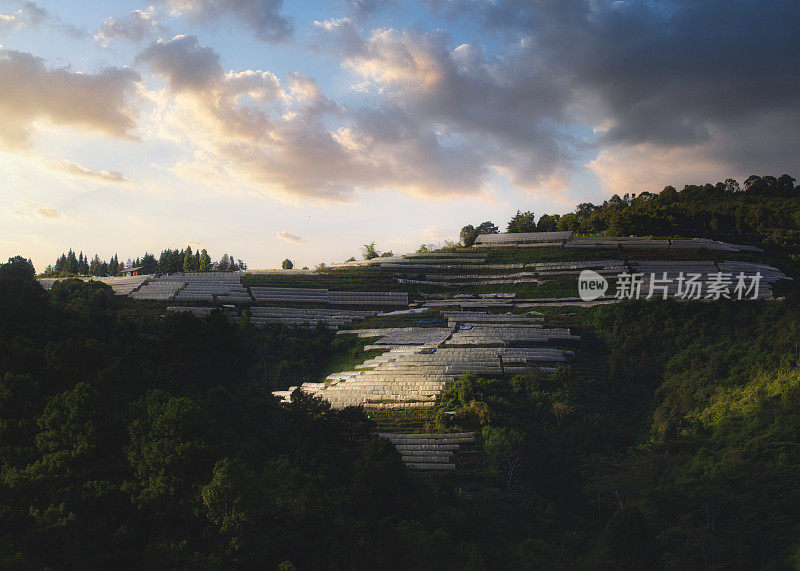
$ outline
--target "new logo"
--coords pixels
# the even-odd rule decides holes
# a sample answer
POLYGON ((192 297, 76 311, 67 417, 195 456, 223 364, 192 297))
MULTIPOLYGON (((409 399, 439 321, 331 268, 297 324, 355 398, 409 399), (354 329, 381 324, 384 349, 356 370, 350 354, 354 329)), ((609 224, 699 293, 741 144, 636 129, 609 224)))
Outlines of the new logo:
POLYGON ((592 301, 597 299, 603 297, 608 288, 609 284, 605 277, 592 270, 582 270, 579 276, 578 283, 578 290, 581 300, 586 301, 592 301))

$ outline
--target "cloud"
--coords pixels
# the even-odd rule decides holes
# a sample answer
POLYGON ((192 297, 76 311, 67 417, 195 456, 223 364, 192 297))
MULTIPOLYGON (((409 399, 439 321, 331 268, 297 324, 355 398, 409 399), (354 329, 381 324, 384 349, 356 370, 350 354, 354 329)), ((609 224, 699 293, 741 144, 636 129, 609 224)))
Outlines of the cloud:
POLYGON ((382 9, 392 7, 396 5, 395 0, 339 0, 339 3, 346 5, 349 13, 353 15, 356 20, 360 21, 368 17, 382 9))
POLYGON ((250 28, 258 39, 272 43, 288 40, 292 34, 292 26, 289 20, 281 14, 282 0, 161 0, 169 9, 172 15, 185 17, 192 22, 199 23, 217 20, 225 16, 230 16, 238 20, 240 24, 250 28))
POLYGON ((220 85, 223 78, 223 73, 219 56, 213 49, 200 45, 195 36, 180 35, 167 42, 160 40, 149 47, 137 56, 137 62, 149 64, 154 71, 165 78, 173 92, 191 91, 200 92, 220 85))
MULTIPOLYGON (((376 29, 360 42, 355 39, 356 30, 352 23, 340 22, 330 28, 332 42, 338 47, 345 66, 354 74, 359 86, 379 95, 383 101, 382 110, 389 110, 407 126, 435 128, 428 136, 436 141, 439 147, 459 156, 458 166, 473 165, 463 172, 474 192, 492 172, 504 174, 517 186, 533 189, 566 185, 568 171, 575 167, 575 158, 583 144, 569 133, 568 105, 575 97, 562 75, 536 64, 536 52, 530 45, 522 44, 508 48, 502 58, 488 56, 481 47, 465 44, 451 48, 452 38, 440 31, 422 32, 412 30, 376 29)), ((443 187, 446 194, 454 185, 466 189, 467 180, 459 180, 459 168, 450 168, 446 173, 456 184, 443 187)))
POLYGON ((78 163, 66 160, 54 161, 49 163, 51 168, 74 175, 79 176, 93 178, 107 182, 121 183, 128 182, 128 179, 123 176, 121 172, 104 170, 102 171, 94 171, 78 163))
POLYGON ((49 15, 47 11, 39 6, 34 2, 23 2, 20 8, 8 14, 0 14, 0 29, 6 29, 34 27, 39 25, 47 21, 49 15))
MULTIPOLYGON (((535 2, 502 0, 492 3, 454 0, 435 4, 441 11, 482 26, 487 44, 462 43, 442 30, 368 28, 354 16, 314 23, 313 48, 335 56, 351 75, 353 89, 364 93, 352 105, 330 100, 313 78, 296 73, 280 78, 264 70, 223 71, 218 53, 188 35, 152 45, 138 57, 168 82, 166 93, 156 94, 163 133, 179 135, 195 157, 183 171, 215 171, 222 180, 246 180, 263 194, 298 201, 353 201, 361 191, 390 190, 431 198, 486 195, 486 187, 507 181, 514 187, 556 198, 589 167, 609 187, 658 184, 670 170, 647 159, 646 152, 696 165, 696 173, 738 172, 759 157, 782 172, 796 165, 798 107, 795 96, 800 80, 789 64, 800 57, 792 26, 800 9, 793 2, 765 7, 723 5, 720 1, 652 3, 597 1, 535 2)), ((690 172, 675 164, 675 173, 690 172)))
MULTIPOLYGON (((517 79, 507 75, 509 90, 532 94, 530 99, 546 106, 561 101, 560 112, 552 115, 554 125, 585 125, 598 133, 590 148, 598 157, 591 164, 606 181, 632 179, 628 170, 644 173, 651 167, 666 174, 671 170, 657 163, 666 156, 686 158, 700 173, 741 171, 741 160, 756 154, 782 170, 797 166, 796 147, 770 144, 795 139, 779 125, 797 120, 800 79, 793 69, 800 56, 794 23, 800 19, 800 4, 793 2, 772 3, 674 0, 670 2, 567 1, 563 2, 529 2, 522 0, 500 0, 491 3, 474 0, 429 0, 434 10, 452 18, 477 24, 506 50, 517 42, 529 55, 514 66, 521 72, 517 79), (536 88, 549 83, 557 88, 540 100, 536 88), (533 69, 544 82, 526 80, 533 69)), ((678 173, 689 173, 683 164, 672 165, 678 173)))
POLYGON ((24 1, 19 3, 20 8, 8 14, 0 14, 0 30, 7 29, 11 29, 34 28, 43 25, 47 25, 65 33, 70 36, 77 38, 81 38, 86 35, 85 31, 73 25, 64 23, 61 19, 53 15, 33 1, 24 1))
MULTIPOLYGON (((350 201, 359 189, 385 188, 432 196, 478 193, 482 167, 477 152, 457 142, 442 143, 433 126, 421 122, 399 107, 390 105, 376 109, 350 109, 329 100, 313 79, 298 73, 289 74, 284 87, 272 73, 261 71, 223 72, 215 50, 201 45, 194 36, 179 36, 170 41, 153 44, 138 57, 167 81, 169 96, 153 94, 161 109, 159 123, 165 134, 182 133, 199 157, 198 167, 206 171, 212 167, 229 178, 245 176, 264 193, 293 200, 300 198, 344 202, 350 201)), ((192 165, 185 165, 184 172, 196 170, 192 165)))
POLYGON ((280 231, 276 233, 277 238, 285 242, 295 244, 297 244, 308 241, 306 239, 300 236, 289 233, 284 231, 280 231))
POLYGON ((46 69, 43 60, 28 53, 0 49, 0 85, 7 86, 0 91, 0 146, 9 149, 19 149, 28 147, 34 120, 47 119, 56 124, 78 127, 117 137, 130 137, 129 130, 135 126, 136 111, 127 105, 126 96, 133 91, 140 77, 135 71, 124 68, 106 68, 95 74, 74 72, 67 69, 46 69))
POLYGON ((59 212, 55 210, 50 208, 38 207, 36 209, 36 213, 41 216, 45 218, 55 219, 60 217, 59 212))
POLYGON ((109 47, 113 42, 121 39, 136 43, 155 37, 163 28, 158 21, 152 5, 145 10, 133 10, 120 19, 109 17, 94 35, 95 42, 102 47, 109 47))
POLYGON ((732 125, 723 130, 712 132, 707 140, 695 144, 673 145, 652 142, 609 146, 601 150, 597 157, 587 165, 603 182, 608 189, 618 194, 644 191, 657 192, 671 184, 679 188, 686 184, 699 184, 734 178, 741 181, 753 174, 796 172, 797 160, 793 158, 788 159, 780 150, 800 148, 800 132, 794 126, 800 123, 800 113, 767 113, 736 126, 732 125), (758 132, 758 140, 750 138, 758 132))

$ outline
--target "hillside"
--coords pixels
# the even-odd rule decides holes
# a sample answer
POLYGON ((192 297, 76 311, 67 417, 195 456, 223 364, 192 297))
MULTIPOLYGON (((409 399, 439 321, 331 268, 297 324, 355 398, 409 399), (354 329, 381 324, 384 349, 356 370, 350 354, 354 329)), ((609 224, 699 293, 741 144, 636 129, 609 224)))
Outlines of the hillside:
POLYGON ((0 565, 25 567, 376 568, 592 568, 601 569, 788 568, 798 565, 800 453, 799 379, 800 302, 794 237, 800 224, 796 189, 751 181, 741 193, 719 185, 633 198, 576 211, 575 217, 546 218, 537 231, 477 234, 472 245, 323 267, 315 271, 291 270, 153 274, 123 278, 39 280, 21 257, 0 267, 0 308, 6 318, 0 328, 0 448, 2 452, 0 565), (605 296, 586 301, 578 280, 586 269, 609 281, 605 296), (746 226, 724 216, 765 196, 762 222, 742 210, 746 226), (639 299, 620 276, 642 276, 639 299), (622 225, 600 227, 612 214, 622 225), (691 223, 674 215, 692 211, 691 223))

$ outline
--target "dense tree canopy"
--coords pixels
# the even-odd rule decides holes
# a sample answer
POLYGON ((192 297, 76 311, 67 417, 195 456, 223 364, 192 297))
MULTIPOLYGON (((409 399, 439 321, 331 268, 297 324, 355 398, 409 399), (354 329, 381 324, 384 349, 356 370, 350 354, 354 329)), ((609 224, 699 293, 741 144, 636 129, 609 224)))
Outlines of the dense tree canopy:
MULTIPOLYGON (((687 185, 680 191, 669 185, 658 194, 643 192, 638 195, 613 196, 601 205, 581 203, 574 212, 563 215, 542 215, 536 227, 536 231, 569 230, 581 235, 703 237, 741 241, 756 241, 770 248, 779 248, 800 260, 800 201, 800 186, 794 186, 795 178, 785 174, 778 177, 753 175, 746 180, 741 188, 738 182, 732 179, 714 184, 687 185)), ((518 212, 509 222, 509 231, 515 231, 525 213, 518 212)))

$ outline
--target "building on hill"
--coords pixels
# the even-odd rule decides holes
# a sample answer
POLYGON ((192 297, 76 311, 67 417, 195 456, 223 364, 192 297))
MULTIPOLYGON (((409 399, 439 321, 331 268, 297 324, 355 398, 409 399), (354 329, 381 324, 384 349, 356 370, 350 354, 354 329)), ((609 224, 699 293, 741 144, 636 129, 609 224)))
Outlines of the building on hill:
POLYGON ((120 276, 135 276, 142 275, 143 266, 133 267, 124 269, 120 271, 120 276))

